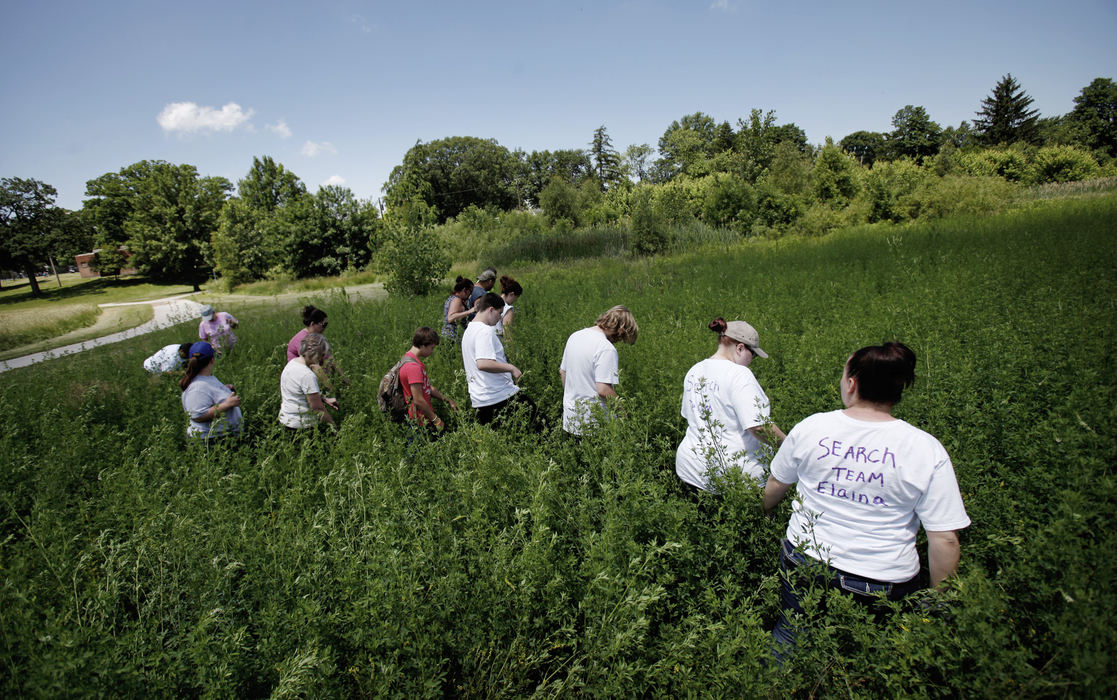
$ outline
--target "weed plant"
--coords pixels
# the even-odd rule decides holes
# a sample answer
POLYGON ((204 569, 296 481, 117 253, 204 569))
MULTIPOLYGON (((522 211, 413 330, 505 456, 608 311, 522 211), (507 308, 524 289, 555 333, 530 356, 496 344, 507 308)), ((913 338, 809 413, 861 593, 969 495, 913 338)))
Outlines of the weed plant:
MULTIPOLYGON (((1117 461, 1114 343, 1117 197, 1111 195, 986 218, 951 218, 927 224, 853 229, 816 239, 758 241, 669 257, 536 267, 521 279, 526 289, 506 349, 551 427, 559 422, 561 396, 557 370, 566 337, 615 303, 627 304, 641 325, 637 345, 620 347, 622 416, 578 443, 553 428, 533 433, 518 421, 499 431, 476 425, 467 410, 453 417, 448 434, 430 443, 383 419, 373 398, 381 375, 407 348, 416 325, 437 325, 443 296, 355 304, 339 293, 319 304, 330 312, 329 339, 352 384, 343 394, 339 434, 291 437, 276 425, 285 342, 301 327, 296 312, 262 309, 242 321, 237 347, 217 361, 215 375, 241 393, 248 436, 240 445, 188 445, 176 383, 144 374, 139 363, 154 349, 178 339, 192 324, 5 374, 0 395, 0 661, 4 696, 27 696, 482 696, 1112 697, 1116 640, 1114 465, 1117 461), (752 364, 779 425, 789 428, 808 414, 840 406, 836 383, 847 354, 864 344, 901 339, 919 354, 918 381, 898 407, 899 416, 937 436, 951 454, 972 524, 963 536, 961 569, 946 591, 894 607, 879 623, 832 594, 807 596, 803 648, 782 667, 771 662, 768 632, 777 615, 777 554, 789 507, 770 520, 761 514, 758 486, 729 478, 720 496, 686 494, 674 472, 674 451, 685 429, 678 406, 685 371, 716 348, 706 324, 718 315, 752 322, 770 358, 752 364)), ((443 345, 428 362, 433 384, 468 405, 458 351, 443 345)))

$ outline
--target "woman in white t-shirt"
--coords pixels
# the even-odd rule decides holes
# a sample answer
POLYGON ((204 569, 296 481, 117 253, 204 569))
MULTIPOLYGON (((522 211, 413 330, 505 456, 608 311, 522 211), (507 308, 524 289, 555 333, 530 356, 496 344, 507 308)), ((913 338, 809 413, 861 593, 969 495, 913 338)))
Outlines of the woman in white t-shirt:
POLYGON ((772 635, 786 650, 795 640, 786 613, 802 611, 791 572, 813 561, 821 564, 805 574, 816 577, 819 584, 849 593, 859 602, 871 606, 881 595, 895 601, 920 588, 916 535, 921 524, 927 533, 930 584, 935 587, 956 571, 961 551, 956 531, 970 525, 949 456, 937 439, 891 414, 904 389, 914 383, 916 356, 906 345, 892 342, 860 349, 847 360, 839 387, 845 409, 812 415, 795 426, 773 460, 763 499, 765 512, 771 512, 794 483, 798 493, 781 551, 781 569, 785 572, 781 593, 782 613, 772 635))
POLYGON ((760 348, 757 330, 744 321, 726 321, 719 316, 707 326, 719 336, 717 350, 712 356, 697 363, 685 375, 681 414, 689 422, 686 433, 676 452, 676 473, 687 485, 706 491, 713 491, 709 477, 737 470, 761 483, 765 474, 764 445, 777 447, 786 435, 769 419, 769 400, 748 367, 756 357, 767 358, 767 354, 760 348))
POLYGON ((522 286, 515 280, 508 276, 502 276, 500 280, 501 288, 501 297, 505 304, 495 328, 497 335, 504 336, 506 328, 510 328, 513 323, 515 314, 514 305, 523 292, 522 286))
POLYGON ((281 404, 278 421, 291 431, 317 427, 320 423, 335 427, 335 422, 327 407, 337 409, 338 403, 336 398, 324 398, 319 387, 318 373, 322 372, 321 366, 330 356, 329 344, 321 334, 309 333, 301 341, 298 356, 288 362, 280 377, 281 404))

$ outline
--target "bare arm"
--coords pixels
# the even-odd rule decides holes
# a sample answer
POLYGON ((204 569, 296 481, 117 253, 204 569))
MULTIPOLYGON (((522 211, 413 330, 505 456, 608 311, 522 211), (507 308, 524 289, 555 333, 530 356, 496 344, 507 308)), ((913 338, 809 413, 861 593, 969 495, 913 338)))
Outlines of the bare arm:
POLYGON ((763 509, 766 514, 771 514, 790 488, 791 484, 781 482, 770 476, 765 486, 763 494, 763 509))
POLYGON ((511 373, 514 382, 523 374, 518 368, 509 363, 504 363, 491 359, 478 359, 475 361, 478 369, 485 372, 494 373, 511 373))
MULTIPOLYGON (((441 428, 443 423, 434 411, 432 407, 424 395, 422 383, 414 383, 410 385, 411 387, 412 403, 423 416, 434 425, 441 428)), ((436 393, 432 387, 432 397, 436 393)))
POLYGON ((446 397, 434 387, 432 385, 431 390, 431 396, 442 401, 447 403, 453 411, 457 411, 458 408, 455 402, 451 399, 446 397))
POLYGON ((564 370, 560 369, 559 371, 561 383, 562 386, 565 390, 566 374, 564 370))
POLYGON ((773 447, 778 448, 786 438, 786 434, 774 423, 770 423, 765 425, 749 428, 748 431, 758 439, 767 444, 773 447))
POLYGON ((927 531, 928 547, 929 575, 932 587, 937 587, 947 578, 956 572, 960 558, 960 544, 956 531, 927 531))
POLYGON ((240 396, 234 393, 229 396, 225 399, 211 407, 207 412, 200 417, 194 418, 194 420, 200 423, 210 422, 216 419, 219 413, 224 413, 236 407, 240 407, 240 396))
POLYGON ((617 396, 612 384, 600 382, 596 382, 595 386, 597 394, 604 399, 617 396))
MULTIPOLYGON (((308 405, 311 409, 320 414, 323 421, 328 424, 332 424, 335 422, 326 407, 327 403, 332 399, 323 399, 320 393, 307 394, 308 405)), ((336 400, 334 404, 336 407, 336 400)))
POLYGON ((465 308, 464 304, 460 298, 455 297, 448 310, 446 318, 447 322, 452 322, 460 318, 467 316, 472 313, 470 309, 465 308))

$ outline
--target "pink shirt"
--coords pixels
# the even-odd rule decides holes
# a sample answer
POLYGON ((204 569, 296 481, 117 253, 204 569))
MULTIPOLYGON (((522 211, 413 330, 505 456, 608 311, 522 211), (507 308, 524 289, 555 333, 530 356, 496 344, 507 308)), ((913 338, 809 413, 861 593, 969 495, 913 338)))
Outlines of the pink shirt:
POLYGON ((217 347, 231 348, 236 343, 236 337, 232 330, 231 324, 237 324, 238 320, 226 312, 216 312, 210 321, 202 320, 199 325, 199 338, 217 347))
POLYGON ((294 359, 300 355, 299 351, 302 340, 309 334, 309 328, 304 328, 304 329, 295 334, 288 344, 286 355, 288 361, 294 359))

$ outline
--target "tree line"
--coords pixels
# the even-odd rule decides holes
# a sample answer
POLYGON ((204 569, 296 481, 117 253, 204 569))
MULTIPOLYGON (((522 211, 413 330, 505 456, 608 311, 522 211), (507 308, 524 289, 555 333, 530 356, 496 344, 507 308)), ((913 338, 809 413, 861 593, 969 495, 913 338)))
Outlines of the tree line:
POLYGON ((56 189, 35 179, 7 178, 0 181, 0 268, 25 272, 33 295, 41 293, 34 275, 49 261, 72 260, 73 254, 98 249, 94 264, 105 274, 127 266, 152 279, 200 283, 219 275, 231 286, 255 280, 333 275, 378 263, 395 275, 390 286, 398 292, 423 292, 449 265, 431 228, 514 210, 539 211, 550 226, 628 225, 638 252, 651 253, 661 247, 664 226, 693 219, 746 234, 802 227, 817 230, 858 221, 901 221, 936 209, 934 198, 959 198, 945 177, 983 177, 1028 184, 1085 179, 1117 172, 1117 82, 1099 77, 1082 89, 1068 115, 1042 118, 1015 77, 1006 74, 981 102, 974 121, 942 128, 922 106, 908 105, 895 112, 890 132, 857 131, 835 142, 812 146, 798 125, 778 123, 774 112, 755 109, 732 125, 697 111, 672 122, 657 143, 615 148, 604 125, 595 130, 586 148, 536 151, 509 150, 494 140, 459 135, 413 145, 384 185, 387 213, 343 187, 325 186, 312 195, 296 175, 268 156, 255 157, 247 174, 235 185, 223 177, 202 177, 193 165, 144 160, 88 181, 82 209, 73 212, 55 206, 56 189))

